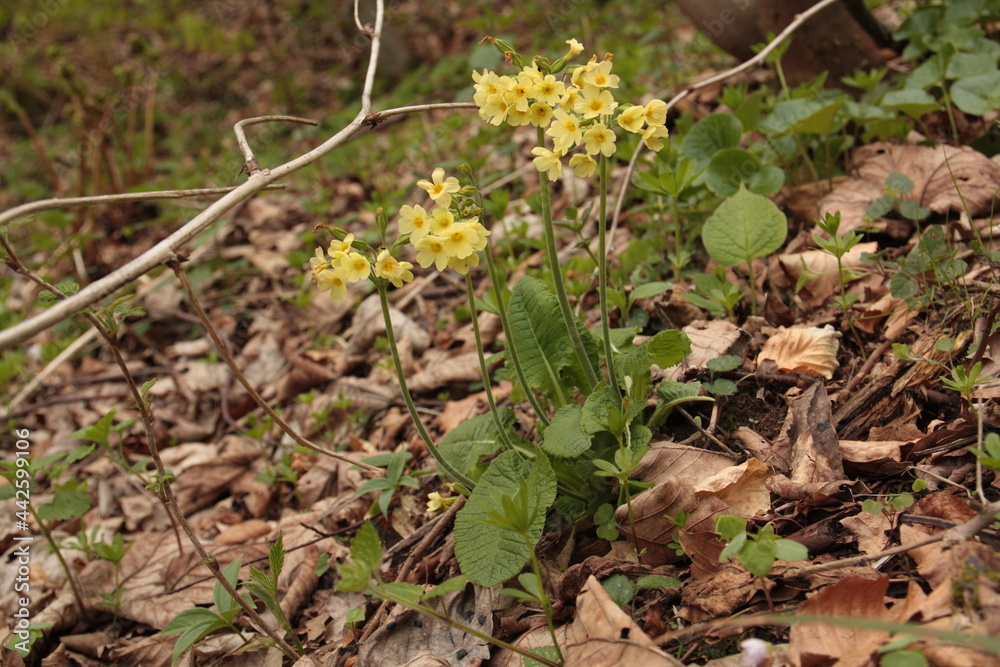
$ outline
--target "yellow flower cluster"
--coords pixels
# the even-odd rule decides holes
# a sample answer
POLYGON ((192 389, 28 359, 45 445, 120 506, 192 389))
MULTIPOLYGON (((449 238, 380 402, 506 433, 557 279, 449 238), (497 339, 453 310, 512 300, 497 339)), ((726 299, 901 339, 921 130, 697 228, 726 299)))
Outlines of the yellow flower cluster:
MULTIPOLYGON (((534 63, 524 67, 516 76, 501 76, 491 71, 473 72, 475 93, 474 100, 483 119, 494 125, 508 124, 512 126, 533 125, 546 130, 545 134, 553 140, 553 149, 538 146, 532 151, 536 168, 554 182, 562 173, 562 158, 582 144, 585 150, 570 157, 569 166, 581 177, 592 176, 597 168, 597 155, 611 156, 616 150, 614 123, 626 131, 640 135, 647 148, 659 152, 669 132, 665 126, 667 109, 665 101, 655 99, 643 106, 619 105, 611 91, 619 86, 619 77, 613 73, 610 55, 599 63, 595 55, 588 63, 573 70, 568 83, 544 72, 534 63)), ((572 38, 566 59, 581 52, 584 47, 572 38)))
POLYGON ((479 221, 478 217, 456 220, 454 213, 448 208, 452 202, 452 195, 460 191, 457 177, 444 178, 444 169, 435 168, 431 181, 421 180, 416 184, 426 191, 438 207, 429 213, 423 207, 406 205, 400 208, 398 226, 401 234, 409 234, 409 241, 417 251, 416 260, 421 267, 427 268, 433 264, 439 272, 449 267, 464 275, 479 263, 477 252, 485 249, 490 232, 479 221))
POLYGON ((373 265, 368 256, 353 249, 354 234, 347 234, 344 239, 332 241, 326 254, 322 248, 317 248, 315 256, 310 259, 312 270, 312 280, 316 282, 320 291, 330 291, 334 300, 342 300, 348 297, 347 285, 373 276, 384 279, 399 287, 413 279, 412 263, 396 260, 386 248, 380 249, 373 265))

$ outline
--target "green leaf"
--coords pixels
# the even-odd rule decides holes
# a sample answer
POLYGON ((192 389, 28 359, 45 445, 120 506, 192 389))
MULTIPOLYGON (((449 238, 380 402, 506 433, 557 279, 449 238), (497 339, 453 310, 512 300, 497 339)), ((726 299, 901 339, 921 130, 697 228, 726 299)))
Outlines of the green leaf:
POLYGON ((630 603, 635 595, 635 586, 624 574, 613 574, 602 581, 602 586, 608 594, 612 601, 620 606, 624 606, 630 603))
POLYGON ((172 657, 172 663, 176 663, 183 653, 195 643, 215 630, 229 627, 229 623, 217 613, 207 609, 197 607, 192 609, 184 610, 170 621, 159 634, 168 636, 176 634, 180 635, 175 642, 172 657))
POLYGON ((280 531, 275 541, 269 549, 269 567, 271 574, 275 581, 279 578, 283 568, 284 563, 285 553, 283 546, 283 537, 280 531))
POLYGON ((954 104, 965 113, 977 116, 981 116, 1000 106, 1000 71, 995 70, 961 79, 953 84, 950 91, 954 104))
POLYGON ((111 430, 113 420, 117 410, 112 409, 95 424, 78 430, 71 434, 72 437, 82 440, 87 440, 107 446, 111 430))
POLYGON ((560 314, 560 309, 557 299, 540 280, 525 275, 515 286, 508 310, 508 317, 515 348, 520 357, 526 380, 531 387, 538 389, 561 405, 567 402, 562 385, 561 372, 572 364, 574 353, 571 341, 560 314))
POLYGON ((619 409, 619 400, 614 388, 606 383, 601 383, 585 401, 582 412, 581 425, 585 433, 592 434, 609 429, 609 414, 619 409))
MULTIPOLYGON (((494 454, 500 448, 500 438, 492 416, 489 413, 475 416, 461 423, 442 438, 439 447, 442 455, 460 471, 467 472, 477 464, 482 456, 494 454)), ((512 437, 514 436, 509 427, 514 423, 514 411, 506 407, 499 410, 502 423, 512 437)))
POLYGON ((546 457, 540 453, 532 466, 515 452, 507 451, 499 455, 481 477, 466 504, 457 514, 455 524, 455 552, 463 573, 473 582, 483 586, 495 586, 516 575, 527 561, 541 534, 545 519, 545 513, 554 500, 556 491, 555 475, 546 457), (513 496, 519 491, 521 480, 526 478, 532 493, 528 499, 529 510, 533 515, 529 536, 530 547, 520 535, 497 527, 488 521, 488 514, 501 505, 497 500, 501 495, 513 496))
MULTIPOLYGON (((553 646, 540 646, 542 647, 531 648, 528 652, 551 661, 559 662, 560 655, 557 649, 553 646)), ((523 661, 524 667, 546 667, 543 663, 524 656, 523 661)))
POLYGON ((663 369, 669 368, 682 362, 691 353, 691 342, 688 336, 679 330, 666 330, 658 333, 644 343, 650 353, 652 362, 663 369))
POLYGON ((544 430, 542 441, 542 448, 548 453, 554 456, 567 457, 576 457, 591 447, 591 436, 583 431, 582 424, 582 407, 576 404, 569 404, 559 409, 553 416, 550 423, 544 430))
POLYGON ((653 281, 635 287, 632 291, 629 296, 632 301, 640 299, 649 298, 669 291, 673 286, 671 282, 653 281))
POLYGON ((636 587, 641 589, 648 588, 678 588, 682 586, 682 582, 673 577, 654 575, 649 575, 639 578, 636 582, 636 587))
POLYGON ((718 557, 720 563, 725 562, 738 553, 746 543, 748 538, 747 533, 745 531, 737 533, 734 537, 725 547, 718 557))
POLYGON ((734 370, 742 364, 742 357, 734 355, 725 355, 708 360, 705 365, 711 372, 725 372, 734 370))
POLYGON ((742 185, 746 185, 751 177, 762 168, 761 160, 744 148, 729 148, 717 152, 712 156, 705 174, 705 185, 714 193, 718 195, 728 197, 737 193, 742 185))
POLYGON ((349 610, 345 616, 345 625, 352 626, 365 620, 365 615, 363 609, 355 608, 349 610))
POLYGON ((739 552, 739 562, 756 576, 763 577, 769 574, 774 566, 776 545, 774 539, 759 539, 746 542, 739 552))
POLYGON ((358 531, 350 547, 350 553, 353 563, 371 572, 379 569, 381 563, 382 551, 377 531, 370 522, 366 522, 358 531))
POLYGON ((724 378, 718 378, 710 382, 702 382, 702 386, 705 391, 718 396, 729 396, 735 394, 737 390, 737 386, 734 381, 724 378))
POLYGON ((449 578, 423 595, 423 600, 427 600, 454 592, 463 590, 468 582, 468 578, 462 575, 449 578))
POLYGON ((41 519, 49 521, 65 521, 77 516, 81 516, 91 508, 91 499, 87 493, 79 490, 63 490, 56 493, 53 500, 38 509, 38 515, 41 519))
MULTIPOLYGON (((239 609, 239 605, 225 589, 220 582, 216 581, 213 590, 213 599, 216 607, 221 615, 234 610, 239 609)), ((230 585, 235 589, 238 584, 239 573, 241 568, 241 560, 242 556, 238 556, 232 563, 223 570, 223 575, 230 585)))
POLYGON ((928 93, 919 89, 890 90, 883 97, 881 103, 883 107, 895 109, 913 118, 919 118, 924 115, 940 108, 940 104, 928 93))
POLYGON ((355 592, 364 590, 369 584, 371 580, 371 570, 353 563, 346 563, 339 566, 338 571, 340 578, 336 585, 336 590, 344 592, 355 592))
POLYGON ((381 585, 380 588, 391 595, 414 603, 419 601, 424 593, 423 587, 418 585, 402 582, 390 582, 381 585))
POLYGON ((690 130, 682 143, 681 150, 684 154, 700 163, 707 162, 717 151, 738 146, 743 131, 743 127, 739 120, 730 114, 716 113, 708 116, 697 123, 690 130))
POLYGON ((787 219, 775 204, 765 197, 751 193, 742 187, 738 193, 721 204, 703 226, 702 235, 704 244, 711 257, 724 266, 734 266, 768 254, 778 249, 784 242, 787 235, 787 219))
POLYGON ((803 561, 809 559, 808 550, 805 545, 789 539, 780 538, 775 541, 775 556, 780 559, 788 561, 803 561))
POLYGON ((882 514, 886 507, 881 503, 872 499, 865 499, 862 504, 862 511, 871 515, 876 516, 882 514))
POLYGON ((746 531, 747 527, 747 521, 743 518, 731 515, 723 515, 715 518, 716 531, 722 539, 729 541, 734 539, 737 535, 746 531))

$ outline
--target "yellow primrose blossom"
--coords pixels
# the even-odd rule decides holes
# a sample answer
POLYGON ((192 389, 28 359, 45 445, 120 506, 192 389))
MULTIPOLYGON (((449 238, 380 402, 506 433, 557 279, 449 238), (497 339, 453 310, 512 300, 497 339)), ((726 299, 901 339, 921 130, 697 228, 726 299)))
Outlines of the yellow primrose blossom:
POLYGON ((582 153, 577 153, 570 158, 569 167, 573 168, 577 177, 585 178, 593 176, 596 170, 597 162, 589 155, 582 153))
POLYGON ((546 173, 550 181, 555 181, 562 175, 562 165, 561 161, 562 153, 551 151, 543 147, 536 147, 532 149, 532 154, 536 155, 533 161, 535 166, 539 172, 546 173))
POLYGON ((340 259, 338 265, 345 280, 349 282, 354 282, 368 278, 371 272, 371 265, 367 257, 358 252, 350 252, 343 255, 340 259))
MULTIPOLYGON (((479 217, 474 217, 466 221, 466 222, 473 227, 479 237, 477 242, 474 245, 474 250, 478 252, 484 250, 487 245, 487 238, 491 233, 491 231, 486 229, 479 221, 479 217)), ((473 266, 478 266, 478 259, 475 265, 473 266)))
POLYGON ((427 268, 433 263, 438 271, 442 271, 447 267, 450 256, 445 249, 444 238, 432 234, 424 237, 419 242, 415 244, 415 248, 418 252, 416 259, 422 268, 427 268))
POLYGON ((439 492, 432 492, 428 494, 427 511, 432 512, 443 509, 448 509, 455 501, 458 497, 442 497, 439 492))
POLYGON ((529 110, 521 111, 512 107, 507 116, 507 122, 510 126, 515 127, 524 126, 530 124, 531 120, 531 115, 529 110))
POLYGON ((545 133, 553 138, 556 150, 565 153, 578 144, 582 139, 582 130, 580 126, 580 119, 576 116, 569 113, 560 108, 553 111, 553 119, 545 133))
POLYGON ((480 109, 480 116, 491 124, 497 126, 501 125, 506 119, 511 107, 508 103, 505 96, 501 94, 492 94, 487 97, 486 102, 480 109))
POLYGON ((429 232, 430 222, 428 214, 422 206, 413 206, 405 205, 400 208, 398 226, 401 234, 410 234, 410 242, 414 243, 424 236, 429 232))
POLYGON ((565 57, 568 58, 580 53, 584 50, 584 46, 580 42, 574 38, 564 41, 569 47, 569 51, 565 57))
POLYGON ((635 134, 641 132, 645 122, 644 118, 645 108, 641 106, 633 106, 624 110, 618 117, 618 124, 624 129, 635 134))
POLYGON ((617 88, 619 84, 620 79, 617 75, 611 74, 612 64, 611 60, 606 60, 590 68, 582 74, 581 79, 585 84, 592 85, 602 88, 617 88))
POLYGON ((529 100, 532 96, 533 88, 533 84, 526 83, 519 79, 510 89, 505 95, 510 106, 517 111, 527 112, 530 104, 529 100))
POLYGON ((504 92, 500 87, 500 78, 495 72, 484 69, 482 75, 474 70, 472 76, 475 83, 474 86, 475 91, 474 100, 478 106, 482 107, 490 95, 501 94, 504 92))
POLYGON ((441 235, 446 253, 455 258, 461 259, 466 257, 475 252, 475 247, 479 242, 479 238, 477 230, 475 226, 467 221, 463 221, 452 225, 441 235))
POLYGON ((321 248, 317 248, 314 257, 310 258, 310 262, 312 273, 312 279, 317 281, 317 274, 321 271, 331 268, 330 262, 327 259, 325 254, 321 248))
POLYGON ((446 207, 450 205, 451 201, 451 193, 456 193, 461 189, 457 178, 453 177, 444 178, 445 170, 439 167, 433 170, 432 175, 432 182, 425 180, 418 181, 417 186, 427 191, 432 200, 439 206, 446 207))
POLYGON ((447 267, 450 268, 463 275, 467 275, 469 272, 471 267, 477 267, 480 262, 479 254, 473 253, 463 258, 452 257, 448 259, 447 267))
POLYGON ((429 220, 429 234, 441 236, 455 221, 454 215, 447 209, 441 208, 437 208, 431 214, 429 220))
POLYGON ((665 125, 667 114, 667 104, 663 101, 658 99, 654 99, 647 103, 644 109, 644 116, 645 120, 648 125, 665 125))
POLYGON ((612 114, 618 105, 609 91, 593 85, 588 85, 583 88, 582 94, 576 101, 574 105, 574 111, 579 114, 585 119, 595 118, 601 115, 607 115, 612 114))
POLYGON ((580 98, 580 89, 574 86, 567 87, 559 102, 559 107, 568 112, 574 111, 576 103, 580 98))
POLYGON ((586 65, 580 66, 574 69, 571 75, 571 81, 574 86, 582 89, 584 85, 583 78, 584 75, 597 65, 597 58, 595 54, 586 65))
MULTIPOLYGON (((519 83, 526 84, 529 88, 533 88, 544 78, 542 73, 533 63, 523 68, 519 73, 517 78, 519 83)), ((531 91, 531 96, 534 97, 534 90, 531 91)))
POLYGON ((536 101, 549 106, 555 106, 566 91, 566 87, 564 83, 556 79, 553 75, 549 74, 536 83, 535 97, 536 101))
POLYGON ((647 148, 655 152, 660 151, 663 147, 662 139, 669 135, 667 128, 662 125, 655 125, 647 128, 642 135, 642 140, 647 148))
POLYGON ((537 127, 547 127, 553 116, 552 108, 547 103, 535 102, 529 109, 529 119, 531 124, 537 127))
POLYGON ((321 291, 331 291, 332 300, 339 301, 348 298, 347 283, 341 271, 327 269, 319 272, 317 276, 318 289, 321 291))
POLYGON ((398 260, 391 255, 387 249, 383 248, 377 256, 374 271, 375 275, 390 281, 397 288, 402 287, 404 282, 409 282, 413 280, 412 268, 412 264, 408 262, 398 260))
POLYGON ((594 155, 600 153, 606 156, 610 156, 614 153, 616 136, 613 131, 609 129, 602 123, 596 123, 583 133, 583 138, 586 148, 587 154, 594 155))
POLYGON ((334 261, 338 260, 351 250, 351 247, 355 237, 355 234, 347 234, 342 242, 336 239, 331 242, 328 251, 328 253, 334 261))

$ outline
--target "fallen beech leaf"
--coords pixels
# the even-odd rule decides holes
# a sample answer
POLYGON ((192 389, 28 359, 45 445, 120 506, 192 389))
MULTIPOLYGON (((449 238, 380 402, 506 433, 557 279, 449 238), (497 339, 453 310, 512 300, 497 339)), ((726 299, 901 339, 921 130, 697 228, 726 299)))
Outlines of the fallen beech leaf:
POLYGON ((719 453, 666 441, 652 444, 649 451, 633 474, 633 478, 643 482, 658 483, 669 477, 680 479, 695 484, 733 465, 731 458, 719 453))
POLYGON ((841 334, 828 324, 822 328, 814 327, 796 327, 790 328, 780 327, 777 333, 766 341, 757 358, 758 365, 767 358, 775 361, 779 369, 792 372, 802 371, 832 380, 834 370, 840 366, 836 358, 841 334))
POLYGON ((865 554, 872 555, 880 553, 890 546, 887 534, 893 527, 892 523, 884 512, 874 516, 864 511, 854 516, 842 519, 840 523, 856 537, 859 550, 865 554))
POLYGON ((657 374, 656 379, 679 380, 690 368, 704 368, 707 361, 726 355, 733 355, 742 357, 750 340, 749 334, 727 320, 718 320, 704 321, 698 320, 681 329, 691 341, 691 352, 680 364, 664 370, 662 374, 657 374))
POLYGON ((727 503, 734 511, 747 518, 765 514, 770 507, 770 492, 765 485, 771 471, 765 464, 754 457, 740 465, 729 467, 696 484, 695 489, 699 497, 714 496, 727 503))
MULTIPOLYGON (((870 656, 890 639, 889 632, 868 630, 829 624, 810 623, 794 625, 790 632, 789 650, 792 663, 799 665, 828 664, 835 662, 842 667, 861 667, 870 663, 870 656)), ((800 606, 798 612, 804 615, 822 615, 856 619, 894 620, 893 615, 886 607, 883 600, 889 583, 888 577, 869 579, 858 577, 848 577, 819 591, 800 606)))
POLYGON ((790 420, 788 434, 792 449, 790 479, 799 484, 832 482, 845 479, 839 442, 833 426, 832 408, 824 384, 816 381, 799 396, 788 399, 790 420))

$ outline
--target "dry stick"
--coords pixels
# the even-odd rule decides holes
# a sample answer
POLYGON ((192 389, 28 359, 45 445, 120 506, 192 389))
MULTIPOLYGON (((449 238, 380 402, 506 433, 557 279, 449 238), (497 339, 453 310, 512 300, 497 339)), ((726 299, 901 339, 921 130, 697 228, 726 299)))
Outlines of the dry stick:
POLYGON ((697 422, 687 411, 679 407, 677 409, 681 415, 685 417, 701 434, 734 457, 738 457, 738 454, 723 443, 716 437, 697 422))
POLYGON ((275 424, 298 444, 313 451, 324 454, 333 458, 359 467, 377 476, 384 476, 384 470, 360 461, 356 461, 344 454, 327 449, 308 440, 296 431, 279 415, 268 404, 241 371, 204 310, 189 280, 178 259, 167 261, 167 266, 173 270, 189 298, 191 305, 210 337, 220 355, 238 380, 261 409, 273 420, 275 424))
MULTIPOLYGON (((178 544, 178 551, 182 553, 182 545, 177 526, 181 526, 189 540, 214 576, 255 623, 292 659, 298 659, 298 653, 293 649, 259 617, 254 608, 242 598, 224 576, 214 557, 207 552, 181 511, 175 497, 155 439, 153 415, 133 377, 121 353, 115 334, 109 331, 97 317, 90 313, 84 313, 85 317, 105 340, 123 375, 142 418, 148 448, 157 471, 156 494, 167 510, 172 522, 178 544)), ((60 298, 68 298, 58 290, 22 265, 13 250, 0 235, 0 243, 9 255, 8 264, 13 269, 60 298)), ((70 571, 66 567, 67 577, 81 612, 85 613, 83 598, 70 571)), ((65 567, 60 551, 56 549, 56 556, 65 567)))
POLYGON ((266 115, 242 120, 237 122, 234 127, 238 145, 245 159, 245 168, 248 174, 252 175, 261 170, 247 141, 243 127, 246 126, 268 122, 288 122, 317 126, 319 121, 292 116, 284 115, 266 115))
MULTIPOLYGON (((788 37, 809 19, 827 7, 836 3, 840 0, 821 0, 809 9, 797 15, 791 23, 760 52, 754 57, 731 69, 691 85, 686 88, 672 98, 666 105, 667 112, 689 95, 694 92, 730 78, 761 63, 788 37)), ((626 194, 639 157, 643 151, 643 145, 639 144, 630 161, 617 198, 612 224, 609 234, 610 240, 608 252, 613 251, 613 240, 619 221, 626 194)))
MULTIPOLYGON (((384 0, 376 0, 377 7, 375 28, 370 34, 372 47, 361 98, 361 109, 349 124, 319 146, 296 158, 275 168, 250 176, 247 181, 214 202, 179 229, 155 246, 106 276, 92 283, 74 295, 30 319, 0 332, 0 350, 22 342, 113 293, 126 284, 165 262, 206 228, 237 204, 248 199, 274 182, 315 162, 354 135, 361 131, 371 110, 371 96, 380 49, 384 9, 384 0)), ((6 224, 19 213, 8 211, 0 215, 0 227, 6 224)))
POLYGON ((898 554, 939 542, 945 542, 944 548, 952 548, 961 542, 966 541, 988 526, 996 520, 996 514, 1000 512, 1000 501, 995 501, 981 510, 979 514, 968 522, 956 526, 915 544, 896 547, 882 551, 877 554, 859 556, 805 567, 795 573, 799 577, 805 577, 814 574, 879 560, 886 556, 898 554))

